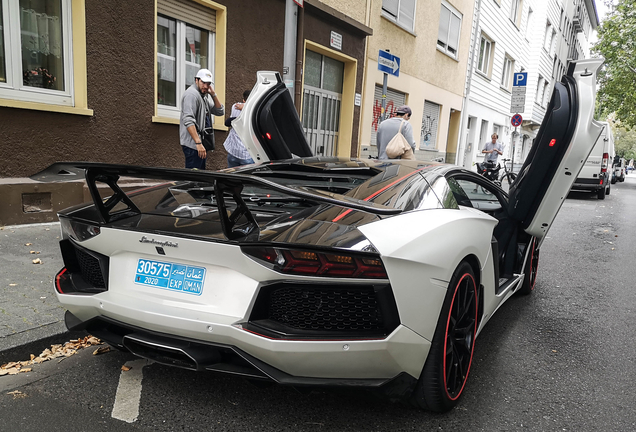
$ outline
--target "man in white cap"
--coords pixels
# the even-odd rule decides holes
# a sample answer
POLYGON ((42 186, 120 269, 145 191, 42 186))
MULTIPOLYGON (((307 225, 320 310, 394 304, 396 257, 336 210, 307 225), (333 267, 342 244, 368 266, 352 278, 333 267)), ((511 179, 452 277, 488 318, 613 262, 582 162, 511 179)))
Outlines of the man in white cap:
POLYGON ((412 112, 409 106, 404 105, 397 109, 395 117, 387 119, 381 122, 376 135, 376 140, 378 155, 378 159, 388 159, 386 152, 387 146, 393 137, 400 131, 412 148, 415 152, 415 141, 413 137, 413 131, 412 127, 408 121, 410 119, 412 112), (403 121, 404 121, 404 125, 402 126, 403 121))
POLYGON ((205 169, 207 152, 213 150, 214 144, 214 135, 212 127, 213 122, 210 115, 224 116, 224 107, 219 100, 213 87, 213 80, 212 73, 207 69, 200 69, 195 77, 195 82, 185 91, 181 100, 181 112, 179 132, 180 136, 180 143, 185 156, 185 168, 205 169), (208 150, 204 145, 204 139, 208 144, 208 150))

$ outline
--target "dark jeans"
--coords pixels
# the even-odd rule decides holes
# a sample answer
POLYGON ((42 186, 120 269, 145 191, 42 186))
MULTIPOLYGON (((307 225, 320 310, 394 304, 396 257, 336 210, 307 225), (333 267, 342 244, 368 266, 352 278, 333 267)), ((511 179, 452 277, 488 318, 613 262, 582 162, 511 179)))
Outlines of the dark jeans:
POLYGON ((254 162, 252 158, 244 159, 240 159, 228 153, 227 158, 228 166, 229 168, 241 166, 242 165, 253 164, 254 162))
POLYGON ((198 151, 185 146, 181 146, 185 157, 185 168, 193 168, 200 169, 204 170, 206 166, 206 159, 203 159, 198 156, 198 151))

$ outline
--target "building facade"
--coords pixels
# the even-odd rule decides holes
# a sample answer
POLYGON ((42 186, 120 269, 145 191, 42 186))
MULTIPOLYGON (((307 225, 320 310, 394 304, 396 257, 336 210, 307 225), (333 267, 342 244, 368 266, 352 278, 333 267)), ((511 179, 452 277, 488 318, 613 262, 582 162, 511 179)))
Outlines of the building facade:
POLYGON ((470 169, 483 159, 481 151, 493 133, 497 133, 504 148, 503 158, 512 159, 517 168, 525 160, 542 121, 556 81, 560 80, 570 61, 589 56, 589 40, 598 24, 598 20, 593 0, 479 0, 476 4, 476 17, 472 43, 474 55, 466 84, 466 117, 463 121, 460 148, 456 163, 470 169), (522 109, 510 110, 514 72, 527 72, 525 99, 522 109), (517 113, 522 115, 523 122, 517 129, 510 124, 511 117, 517 113))
MULTIPOLYGON (((184 167, 184 158, 179 141, 178 128, 181 96, 200 67, 213 71, 215 89, 228 114, 233 103, 240 101, 243 91, 254 86, 257 70, 284 71, 285 17, 287 0, 157 0, 90 2, 83 0, 6 0, 0 3, 0 131, 0 196, 13 198, 8 210, 0 211, 0 224, 55 220, 55 211, 84 198, 76 193, 71 197, 61 188, 43 184, 33 185, 25 178, 58 161, 79 160, 153 166, 184 167), (36 201, 36 205, 25 205, 25 200, 36 201)), ((360 107, 355 105, 356 94, 362 94, 367 36, 373 32, 354 17, 364 15, 367 9, 351 6, 343 13, 318 0, 306 0, 301 11, 295 6, 293 20, 303 21, 293 39, 306 72, 300 88, 302 95, 299 110, 318 154, 352 155, 359 149, 360 107)), ((214 118, 216 149, 208 158, 208 170, 227 167, 223 143, 228 131, 222 118, 214 118)))
POLYGON ((369 39, 366 63, 364 91, 362 98, 362 123, 359 155, 364 158, 377 155, 375 137, 381 118, 383 74, 378 68, 379 50, 387 51, 400 58, 399 76, 389 75, 387 80, 386 115, 390 117, 400 105, 409 105, 413 112, 410 122, 413 127, 417 149, 415 153, 417 159, 424 160, 438 159, 454 162, 457 146, 470 42, 474 4, 474 0, 425 0, 421 1, 405 0, 370 0, 367 20, 374 33, 369 39))

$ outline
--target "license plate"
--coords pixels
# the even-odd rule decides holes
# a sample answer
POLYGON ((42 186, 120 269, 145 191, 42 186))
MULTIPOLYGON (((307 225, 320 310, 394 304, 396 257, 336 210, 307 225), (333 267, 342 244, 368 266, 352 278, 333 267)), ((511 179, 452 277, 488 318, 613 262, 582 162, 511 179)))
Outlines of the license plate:
POLYGON ((205 278, 206 268, 193 266, 142 259, 139 258, 134 283, 142 285, 149 286, 196 295, 201 295, 205 278))

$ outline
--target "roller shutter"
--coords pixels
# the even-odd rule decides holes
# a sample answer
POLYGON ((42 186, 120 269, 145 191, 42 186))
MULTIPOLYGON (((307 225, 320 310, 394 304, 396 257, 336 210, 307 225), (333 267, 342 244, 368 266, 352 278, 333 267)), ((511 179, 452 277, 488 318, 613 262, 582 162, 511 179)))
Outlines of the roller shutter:
MULTIPOLYGON (((372 124, 371 139, 370 145, 376 146, 376 138, 377 130, 381 113, 382 101, 382 86, 376 86, 374 93, 373 118, 372 124)), ((396 111, 400 106, 405 105, 406 98, 406 94, 389 89, 387 89, 387 99, 386 110, 387 114, 386 119, 394 116, 396 111)))
POLYGON ((191 0, 158 0, 157 5, 157 13, 168 16, 198 27, 205 30, 216 31, 216 11, 191 0))

